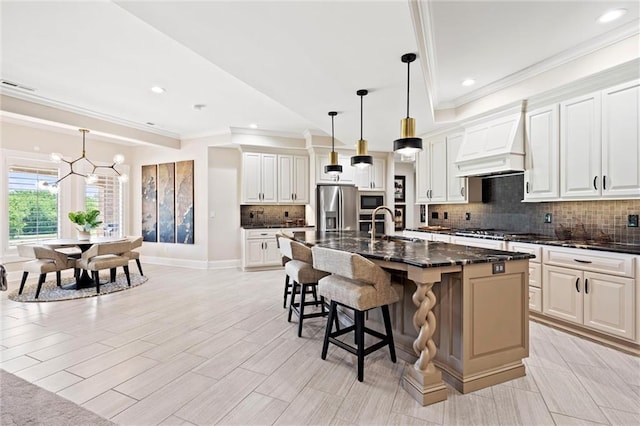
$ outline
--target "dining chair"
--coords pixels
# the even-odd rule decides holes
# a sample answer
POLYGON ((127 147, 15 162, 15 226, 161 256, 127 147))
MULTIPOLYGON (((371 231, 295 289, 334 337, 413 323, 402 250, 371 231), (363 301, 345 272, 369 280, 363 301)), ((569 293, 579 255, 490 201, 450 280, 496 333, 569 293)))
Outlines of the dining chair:
POLYGON ((130 250, 126 255, 131 260, 135 260, 139 271, 140 275, 144 275, 141 265, 140 258, 140 253, 132 249, 134 249, 142 246, 143 239, 142 235, 137 237, 128 237, 129 241, 131 245, 130 250))
POLYGON ((110 277, 110 282, 115 282, 115 268, 122 267, 126 275, 128 286, 131 286, 130 276, 128 266, 130 259, 127 255, 131 247, 131 242, 127 240, 119 242, 93 244, 89 249, 82 253, 82 256, 76 262, 77 267, 90 271, 94 282, 96 286, 96 292, 100 294, 100 286, 99 271, 107 269, 111 270, 110 277))
POLYGON ((56 282, 59 287, 61 286, 61 270, 74 269, 74 276, 78 277, 78 270, 76 267, 76 259, 70 257, 65 254, 48 247, 34 245, 22 244, 17 246, 20 257, 26 257, 34 259, 24 263, 23 268, 23 274, 18 294, 22 294, 29 273, 33 272, 39 274, 38 282, 35 297, 38 300, 42 285, 46 278, 47 273, 52 272, 56 272, 56 282))

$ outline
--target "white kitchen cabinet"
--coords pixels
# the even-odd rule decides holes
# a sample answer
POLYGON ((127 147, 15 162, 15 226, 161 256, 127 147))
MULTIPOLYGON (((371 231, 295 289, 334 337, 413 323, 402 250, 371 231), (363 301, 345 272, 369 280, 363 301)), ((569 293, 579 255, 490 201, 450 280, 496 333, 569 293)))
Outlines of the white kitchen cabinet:
POLYGON ((450 235, 448 234, 427 232, 415 231, 410 231, 404 230, 402 235, 413 238, 417 238, 426 241, 436 241, 450 243, 450 235))
POLYGON ((467 180, 466 178, 457 176, 457 169, 455 162, 464 137, 463 133, 452 134, 446 137, 446 150, 447 166, 446 170, 447 182, 447 201, 452 203, 459 202, 465 202, 467 199, 467 191, 468 189, 465 184, 467 180))
POLYGON ((561 103, 560 118, 560 148, 561 163, 560 174, 561 190, 560 194, 562 199, 634 198, 640 196, 640 117, 640 82, 636 80, 609 89, 576 98, 561 103))
POLYGON ((602 92, 602 197, 611 198, 640 197, 640 79, 616 86, 602 92))
POLYGON ((309 203, 309 174, 308 157, 304 156, 290 155, 278 155, 278 202, 297 204, 305 204, 309 203))
POLYGON ((542 311, 542 292, 540 288, 529 286, 529 307, 530 311, 541 313, 542 311))
POLYGON ((281 254, 276 241, 276 234, 279 232, 291 233, 296 232, 313 230, 313 228, 260 228, 258 229, 242 229, 241 235, 242 249, 242 266, 243 270, 252 269, 266 269, 281 266, 281 254))
POLYGON ((385 190, 385 168, 386 162, 384 159, 374 158, 371 166, 362 168, 354 167, 354 182, 361 192, 370 190, 383 191, 385 190))
POLYGON ((247 204, 268 203, 277 203, 277 183, 278 179, 277 168, 277 154, 255 153, 243 153, 242 188, 242 202, 247 204))
POLYGON ((416 203, 439 203, 447 201, 447 138, 443 136, 432 140, 424 142, 423 150, 416 155, 416 203))
POLYGON ((543 314, 556 317, 610 334, 629 339, 634 339, 634 279, 581 271, 574 269, 545 265, 545 273, 543 281, 543 314))
POLYGON ((556 104, 540 108, 527 113, 525 121, 525 152, 524 201, 545 200, 551 200, 559 198, 559 174, 560 170, 559 163, 559 105, 556 104))
POLYGON ((350 165, 350 156, 339 154, 338 157, 338 164, 342 165, 343 170, 341 174, 337 175, 337 181, 335 175, 324 173, 324 167, 329 164, 329 155, 328 154, 318 154, 316 157, 316 176, 317 182, 328 183, 332 182, 351 183, 354 181, 354 173, 356 168, 350 165))

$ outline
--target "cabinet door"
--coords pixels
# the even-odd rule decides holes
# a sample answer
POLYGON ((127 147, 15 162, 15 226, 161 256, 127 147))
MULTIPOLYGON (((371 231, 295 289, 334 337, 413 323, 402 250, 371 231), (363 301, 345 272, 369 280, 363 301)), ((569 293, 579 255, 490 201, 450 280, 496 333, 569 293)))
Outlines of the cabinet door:
POLYGON ((415 170, 416 176, 416 203, 428 203, 427 192, 429 188, 429 168, 430 158, 428 145, 427 143, 424 149, 416 154, 415 170))
POLYGON ((261 154, 262 158, 261 165, 262 189, 262 202, 268 202, 273 203, 277 202, 277 183, 278 179, 277 170, 277 155, 273 154, 261 154))
POLYGON ((264 239, 264 266, 271 265, 277 265, 281 264, 281 259, 282 257, 279 249, 277 246, 276 239, 264 239))
POLYGON ((257 153, 243 153, 243 178, 242 182, 243 188, 243 202, 248 203, 258 203, 262 201, 261 178, 261 154, 257 153))
POLYGON ((603 91, 602 130, 602 196, 607 197, 619 197, 640 196, 640 94, 640 79, 635 81, 614 87, 608 90, 603 91))
POLYGON ((541 289, 534 287, 529 287, 529 307, 530 311, 542 312, 542 300, 541 289))
POLYGON ((525 200, 548 199, 558 198, 559 194, 559 105, 550 106, 534 110, 526 114, 526 129, 525 148, 526 164, 524 196, 525 200))
POLYGON ((293 156, 293 180, 292 185, 294 197, 293 203, 304 204, 309 203, 309 162, 308 157, 302 156, 293 156))
POLYGON ((254 239, 252 240, 247 240, 245 248, 245 267, 250 267, 259 266, 263 265, 264 261, 264 239, 254 239))
POLYGON ((385 168, 386 162, 384 159, 380 159, 374 158, 370 173, 371 185, 372 189, 381 191, 385 189, 385 168))
POLYGON ((561 188, 561 198, 592 198, 600 196, 602 184, 600 176, 601 164, 601 100, 599 92, 560 103, 561 131, 560 137, 561 157, 561 168, 560 172, 561 188))
POLYGON ((371 173, 372 175, 371 169, 373 168, 373 166, 359 167, 353 167, 354 173, 354 182, 357 187, 362 190, 366 190, 371 189, 371 173))
POLYGON ((544 314, 575 323, 582 324, 583 320, 583 273, 572 269, 550 266, 545 265, 543 269, 544 274, 542 285, 542 291, 543 299, 542 308, 544 314))
POLYGON ((292 203, 294 200, 294 178, 295 180, 294 171, 294 157, 289 155, 278 155, 278 201, 292 203))
POLYGON ((456 177, 457 169, 455 163, 464 135, 463 133, 447 136, 447 151, 446 155, 447 161, 447 167, 446 171, 447 179, 447 200, 450 202, 461 202, 466 201, 466 196, 467 188, 465 188, 465 184, 466 178, 456 177))
POLYGON ((634 339, 634 290, 635 280, 628 278, 617 277, 601 274, 584 272, 584 325, 607 333, 630 339, 634 339))
POLYGON ((431 147, 430 172, 431 170, 430 183, 431 183, 429 197, 431 203, 443 202, 447 202, 447 145, 446 138, 442 137, 443 138, 436 139, 430 142, 431 147))

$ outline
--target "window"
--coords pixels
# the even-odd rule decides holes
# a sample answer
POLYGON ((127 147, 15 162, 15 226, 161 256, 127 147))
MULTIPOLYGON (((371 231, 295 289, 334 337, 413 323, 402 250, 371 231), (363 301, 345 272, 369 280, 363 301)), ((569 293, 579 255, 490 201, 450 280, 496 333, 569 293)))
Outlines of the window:
POLYGON ((10 166, 8 176, 9 234, 9 246, 15 246, 16 244, 50 238, 57 238, 58 232, 58 195, 40 187, 43 182, 54 183, 58 178, 58 172, 57 168, 18 166, 10 166))
POLYGON ((86 185, 85 196, 85 203, 86 209, 98 209, 101 213, 100 219, 103 223, 98 230, 98 235, 111 236, 122 236, 123 223, 122 222, 122 192, 121 185, 117 176, 99 176, 97 182, 86 185))

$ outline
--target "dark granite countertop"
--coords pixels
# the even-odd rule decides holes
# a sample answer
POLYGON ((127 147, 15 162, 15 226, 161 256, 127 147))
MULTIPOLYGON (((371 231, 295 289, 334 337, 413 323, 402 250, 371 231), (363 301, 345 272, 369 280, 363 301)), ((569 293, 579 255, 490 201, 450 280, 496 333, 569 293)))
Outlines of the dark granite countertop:
MULTIPOLYGON (((581 240, 558 240, 557 238, 541 235, 527 234, 529 235, 508 234, 504 236, 484 235, 457 235, 469 238, 489 239, 494 240, 513 241, 526 243, 557 246, 571 248, 585 249, 614 252, 627 254, 640 255, 640 245, 612 242, 600 242, 592 240, 583 241, 581 240)), ((418 229, 405 229, 408 231, 456 235, 457 230, 443 231, 433 231, 418 229)))
POLYGON ((458 245, 439 242, 431 242, 415 239, 391 236, 389 240, 385 239, 376 239, 372 247, 369 233, 352 231, 332 232, 305 231, 307 232, 294 232, 294 238, 299 241, 311 246, 315 245, 328 248, 360 254, 366 258, 398 262, 424 268, 436 267, 528 259, 536 257, 530 254, 519 253, 458 245))

